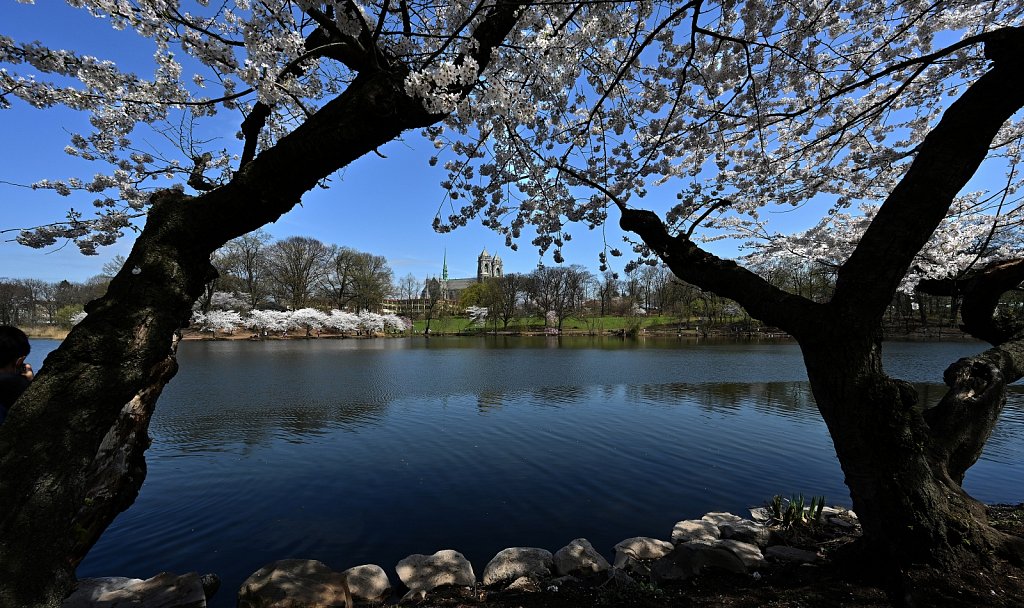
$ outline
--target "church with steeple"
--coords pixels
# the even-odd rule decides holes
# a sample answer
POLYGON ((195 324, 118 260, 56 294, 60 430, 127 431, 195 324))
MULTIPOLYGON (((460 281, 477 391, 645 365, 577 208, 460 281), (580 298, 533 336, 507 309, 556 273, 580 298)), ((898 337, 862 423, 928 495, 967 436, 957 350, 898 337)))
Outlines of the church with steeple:
POLYGON ((462 291, 472 285, 490 278, 499 278, 503 276, 503 262, 499 256, 489 254, 485 248, 478 257, 476 277, 468 278, 449 278, 445 253, 441 276, 427 278, 421 297, 429 299, 432 284, 435 284, 442 300, 452 302, 457 302, 462 291))

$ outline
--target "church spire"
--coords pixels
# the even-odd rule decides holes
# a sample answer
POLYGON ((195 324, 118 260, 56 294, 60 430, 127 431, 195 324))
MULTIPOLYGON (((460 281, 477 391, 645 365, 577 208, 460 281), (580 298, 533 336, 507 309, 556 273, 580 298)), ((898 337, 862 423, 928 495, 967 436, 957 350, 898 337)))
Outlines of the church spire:
POLYGON ((446 260, 446 248, 444 252, 443 262, 442 277, 443 281, 448 281, 448 272, 446 260))

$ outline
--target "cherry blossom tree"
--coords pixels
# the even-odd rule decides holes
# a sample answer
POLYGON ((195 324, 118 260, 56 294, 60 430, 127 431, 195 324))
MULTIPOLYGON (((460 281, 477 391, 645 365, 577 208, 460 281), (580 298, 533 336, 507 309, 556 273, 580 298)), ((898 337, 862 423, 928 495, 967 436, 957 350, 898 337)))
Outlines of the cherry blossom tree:
MULTIPOLYGON (((995 262, 1020 256, 1024 245, 1017 229, 1023 219, 1024 209, 1016 205, 1004 213, 978 212, 980 192, 973 192, 967 197, 958 197, 944 220, 938 225, 928 241, 917 253, 899 287, 903 293, 913 293, 922 280, 931 281, 960 280, 995 262)), ((849 257, 879 210, 879 205, 861 204, 856 212, 840 211, 826 215, 812 228, 793 235, 770 235, 761 240, 752 240, 748 244, 754 251, 743 260, 753 267, 787 256, 796 261, 837 268, 849 257)))
MULTIPOLYGON (((354 319, 356 329, 370 335, 385 333, 397 333, 406 331, 411 328, 411 323, 408 319, 391 314, 380 314, 367 311, 364 311, 354 315, 350 313, 340 313, 351 315, 354 319)), ((337 312, 341 311, 332 311, 332 313, 337 312)))
POLYGON ((310 336, 313 331, 319 331, 329 322, 330 318, 328 314, 316 309, 310 308, 304 308, 291 312, 289 320, 289 327, 304 330, 306 336, 310 336))
POLYGON ((469 319, 469 326, 479 325, 483 326, 485 325, 490 313, 489 308, 481 306, 470 306, 466 308, 466 313, 469 319))
MULTIPOLYGON (((66 221, 20 233, 20 241, 36 247, 71 238, 86 254, 118 237, 136 221, 145 221, 122 270, 111 280, 106 295, 87 306, 88 314, 52 354, 0 431, 0 605, 58 606, 74 581, 74 569, 113 518, 132 503, 144 478, 148 422, 163 385, 175 374, 174 334, 189 319, 192 304, 215 274, 209 256, 225 243, 280 217, 300 201, 301 195, 349 163, 409 130, 433 126, 469 96, 482 96, 481 76, 518 61, 520 31, 514 28, 528 4, 512 0, 371 3, 274 0, 259 3, 237 0, 218 6, 149 0, 77 0, 70 4, 144 40, 153 51, 153 70, 149 78, 93 56, 0 36, 0 107, 24 102, 40 109, 61 106, 87 114, 93 131, 73 134, 65 152, 105 166, 90 179, 74 178, 36 183, 59 194, 81 191, 95 194, 97 217, 71 211, 66 221), (239 146, 220 150, 203 127, 220 128, 210 118, 223 111, 241 113, 239 146), (180 124, 196 126, 169 138, 183 143, 177 152, 145 150, 146 134, 180 124), (159 191, 146 190, 155 175, 159 191)), ((572 27, 559 11, 551 20, 572 27)))
POLYGON ((211 294, 210 303, 210 308, 218 310, 239 310, 246 311, 250 308, 248 294, 237 294, 229 292, 216 291, 211 294))
MULTIPOLYGON (((505 236, 510 247, 532 229, 534 246, 559 260, 576 222, 598 228, 613 214, 636 239, 627 245, 638 258, 660 257, 680 279, 741 303, 755 317, 792 333, 803 349, 815 401, 833 437, 866 538, 890 572, 915 573, 918 563, 960 573, 1024 556, 1024 547, 989 526, 983 509, 959 485, 1002 411, 1005 385, 1024 374, 1020 326, 992 314, 1000 293, 1021 283, 1024 262, 1001 259, 963 279, 965 327, 996 347, 946 370, 950 393, 938 406, 921 413, 912 387, 885 375, 880 358, 880 316, 973 174, 986 162, 1003 164, 1006 180, 979 200, 998 201, 976 212, 1004 217, 1019 205, 1020 109, 1024 103, 1022 4, 1013 1, 737 0, 531 3, 512 0, 232 1, 214 6, 150 0, 75 0, 72 4, 148 41, 153 49, 153 77, 140 77, 102 59, 0 36, 0 105, 65 106, 88 114, 93 132, 73 134, 65 152, 105 166, 92 177, 39 181, 37 188, 95 193, 96 217, 72 210, 65 221, 20 233, 19 240, 35 247, 70 238, 87 254, 145 220, 126 262, 16 404, 0 433, 0 605, 58 605, 73 581, 75 567, 117 513, 131 504, 144 477, 148 421, 163 385, 176 373, 173 332, 188 320, 192 304, 215 274, 209 255, 225 243, 278 218, 333 172, 411 129, 422 129, 435 143, 447 193, 434 228, 446 232, 476 218, 505 236), (701 239, 767 234, 767 210, 803 205, 841 214, 863 203, 881 203, 838 270, 834 295, 820 303, 783 292, 742 266, 707 253, 701 239), (213 147, 201 127, 224 109, 242 114, 238 147, 213 147), (174 133, 180 151, 144 150, 145 130, 196 125, 174 133), (674 204, 659 206, 652 193, 673 192, 674 204)), ((610 244, 600 255, 602 265, 622 251, 610 244)))
MULTIPOLYGON (((1024 323, 995 313, 1000 296, 1024 280, 1019 240, 1021 142, 1024 138, 1024 7, 1016 2, 743 2, 699 0, 621 12, 619 30, 638 34, 587 50, 558 42, 550 53, 552 69, 527 80, 532 94, 518 99, 523 111, 459 111, 437 143, 452 152, 444 158, 449 195, 468 201, 435 224, 444 231, 476 218, 505 236, 510 247, 531 227, 537 234, 531 244, 559 258, 576 222, 594 229, 616 215, 634 255, 626 270, 660 258, 678 278, 743 305, 754 317, 789 332, 801 345, 816 405, 828 426, 874 561, 901 584, 920 574, 904 591, 912 597, 940 592, 946 581, 936 571, 968 576, 984 567, 1024 562, 1024 542, 992 529, 982 506, 961 488, 965 472, 977 459, 1005 403, 1005 385, 1024 376, 1024 323), (941 403, 922 412, 913 387, 886 374, 881 362, 881 320, 898 289, 935 275, 949 278, 963 295, 964 330, 993 344, 989 351, 954 363, 942 374, 950 390, 941 403), (770 212, 802 206, 828 216, 805 244, 834 260, 835 290, 817 302, 776 288, 747 268, 709 253, 703 244, 720 238, 770 236, 770 212), (969 183, 980 170, 993 177, 981 192, 970 192, 969 183), (651 193, 673 193, 674 203, 661 205, 651 193), (845 222, 849 232, 836 238, 829 232, 845 222)), ((622 251, 610 244, 600 255, 602 265, 622 251)), ((539 28, 543 40, 555 31, 539 28)))
POLYGON ((192 317, 191 324, 200 327, 200 331, 211 331, 215 336, 218 331, 228 334, 232 334, 238 327, 242 326, 243 321, 240 313, 232 310, 211 310, 205 313, 194 312, 192 317))
POLYGON ((340 310, 334 309, 330 312, 327 325, 342 334, 355 333, 359 328, 359 318, 356 314, 340 310))

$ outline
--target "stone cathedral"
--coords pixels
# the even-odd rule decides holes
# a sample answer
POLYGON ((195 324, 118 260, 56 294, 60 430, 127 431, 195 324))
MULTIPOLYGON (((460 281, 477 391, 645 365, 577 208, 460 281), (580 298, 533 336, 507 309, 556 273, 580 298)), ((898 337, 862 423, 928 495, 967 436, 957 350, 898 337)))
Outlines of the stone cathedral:
POLYGON ((498 255, 490 256, 485 248, 478 258, 477 277, 477 282, 482 282, 484 279, 493 277, 498 278, 503 277, 503 264, 501 259, 498 255))
POLYGON ((477 264, 477 273, 475 278, 461 278, 449 279, 446 258, 443 264, 441 278, 431 277, 426 280, 422 298, 429 298, 431 283, 437 284, 443 301, 458 301, 461 291, 472 285, 493 277, 498 278, 503 276, 503 262, 498 255, 490 255, 485 248, 478 257, 477 264))

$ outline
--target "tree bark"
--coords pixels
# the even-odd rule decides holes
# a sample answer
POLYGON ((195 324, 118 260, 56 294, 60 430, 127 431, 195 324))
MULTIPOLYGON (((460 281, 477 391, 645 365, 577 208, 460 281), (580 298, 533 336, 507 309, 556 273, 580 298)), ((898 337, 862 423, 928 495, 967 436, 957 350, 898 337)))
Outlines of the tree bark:
POLYGON ((683 235, 672 235, 654 212, 622 208, 621 227, 635 233, 683 280, 739 302, 756 318, 787 331, 800 342, 815 402, 828 427, 868 544, 877 551, 879 564, 896 577, 921 565, 963 572, 1003 556, 1020 565, 1024 554, 1021 538, 1005 536, 988 525, 984 508, 961 488, 964 472, 975 462, 1001 413, 1007 384, 1024 376, 1024 328, 994 313, 1000 295, 1024 281, 1024 260, 993 265, 963 292, 964 329, 997 347, 951 365, 944 376, 950 391, 937 407, 922 412, 912 386, 886 376, 881 364, 880 349, 883 317, 911 263, 948 211, 953 199, 979 167, 1000 127, 1024 105, 1024 28, 1008 28, 992 33, 985 50, 995 65, 948 108, 941 120, 920 145, 913 163, 879 210, 851 257, 838 271, 836 290, 828 303, 817 304, 774 287, 746 269, 705 252, 683 235))
POLYGON ((963 472, 976 461, 1004 405, 1006 378, 983 362, 987 354, 954 363, 945 374, 950 390, 939 405, 923 412, 911 385, 888 377, 881 368, 879 345, 853 339, 838 339, 826 345, 802 345, 813 395, 830 432, 857 513, 864 528, 867 544, 892 577, 923 565, 956 572, 988 565, 993 554, 1020 562, 1020 539, 1002 534, 989 526, 984 507, 962 489, 963 472), (937 423, 946 410, 956 411, 964 425, 952 430, 937 423), (975 391, 981 383, 985 390, 975 391))
MULTIPOLYGON (((87 316, 47 358, 36 379, 11 410, 0 436, 0 607, 58 606, 73 587, 75 568, 116 515, 132 504, 144 480, 149 421, 162 388, 176 371, 174 335, 187 324, 193 304, 216 272, 210 262, 211 253, 228 241, 277 219, 323 178, 406 131, 436 123, 444 116, 428 114, 420 101, 404 93, 405 68, 390 64, 387 70, 361 72, 340 96, 330 101, 294 131, 244 165, 230 183, 195 198, 167 190, 154 195, 146 224, 121 271, 112 279, 106 295, 86 306, 87 316)), ((514 26, 522 3, 498 1, 472 34, 479 44, 470 51, 484 70, 494 49, 514 26)))

